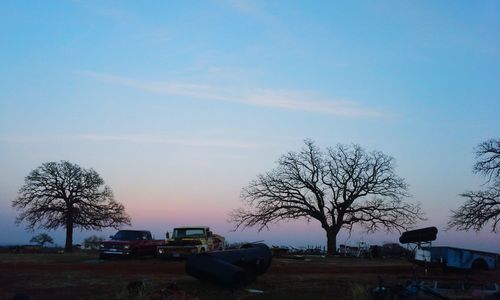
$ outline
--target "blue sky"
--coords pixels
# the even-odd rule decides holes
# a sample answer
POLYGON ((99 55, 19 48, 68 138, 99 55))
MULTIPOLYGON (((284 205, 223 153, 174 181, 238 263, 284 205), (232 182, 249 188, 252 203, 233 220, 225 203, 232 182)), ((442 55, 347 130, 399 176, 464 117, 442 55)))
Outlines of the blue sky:
MULTIPOLYGON (((258 174, 270 170, 281 154, 300 148, 304 138, 314 139, 322 148, 340 143, 358 143, 369 150, 380 150, 396 158, 399 172, 410 183, 411 201, 421 202, 429 220, 418 225, 435 225, 442 229, 451 210, 462 202, 458 194, 468 189, 479 189, 482 179, 472 174, 473 147, 482 141, 500 134, 500 4, 496 1, 371 1, 349 2, 325 1, 147 1, 2 1, 0 8, 0 200, 1 243, 28 242, 30 234, 13 224, 15 212, 10 205, 28 172, 44 162, 65 159, 96 169, 113 189, 117 199, 125 204, 136 226, 151 228, 160 234, 181 222, 208 223, 233 239, 265 239, 272 243, 324 243, 323 234, 317 224, 286 223, 260 234, 250 231, 228 234, 227 211, 240 205, 240 189, 258 174)), ((500 251, 500 238, 486 231, 478 234, 448 232, 439 236, 439 243, 500 251)), ((395 240, 394 236, 356 234, 350 239, 395 240)))

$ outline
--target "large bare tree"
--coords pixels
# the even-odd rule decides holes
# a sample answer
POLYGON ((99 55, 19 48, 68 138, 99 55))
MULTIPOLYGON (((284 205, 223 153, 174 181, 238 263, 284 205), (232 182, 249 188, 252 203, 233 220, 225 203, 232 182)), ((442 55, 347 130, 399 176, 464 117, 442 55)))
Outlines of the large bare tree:
POLYGON ((23 222, 27 222, 27 229, 32 230, 36 227, 48 229, 56 229, 62 227, 66 228, 66 236, 65 251, 72 252, 73 232, 74 228, 99 230, 106 227, 118 228, 121 224, 130 224, 130 218, 125 212, 124 206, 114 200, 111 188, 104 185, 104 181, 94 169, 85 169, 67 161, 44 163, 29 174, 25 179, 24 185, 20 188, 18 198, 11 204, 20 212, 16 220, 17 225, 23 222))
POLYGON ((405 202, 404 198, 408 196, 405 180, 396 175, 394 171, 395 164, 393 158, 378 151, 367 152, 358 145, 338 145, 323 152, 311 140, 306 140, 304 148, 298 152, 290 152, 282 156, 277 162, 278 166, 271 171, 260 175, 242 190, 242 197, 245 207, 231 211, 230 220, 236 224, 234 229, 257 226, 260 231, 271 224, 282 220, 304 218, 308 221, 315 218, 326 232, 328 254, 336 252, 336 236, 343 227, 351 231, 354 224, 359 224, 371 232, 381 229, 398 231, 406 229, 422 218, 420 205, 405 202))
POLYGON ((466 231, 471 230, 478 231, 482 229, 486 224, 491 223, 491 231, 496 233, 500 220, 500 137, 482 142, 476 149, 476 162, 473 169, 474 173, 482 175, 486 178, 483 190, 467 191, 459 195, 466 199, 464 203, 456 210, 452 211, 452 215, 448 223, 449 228, 454 228, 466 231))

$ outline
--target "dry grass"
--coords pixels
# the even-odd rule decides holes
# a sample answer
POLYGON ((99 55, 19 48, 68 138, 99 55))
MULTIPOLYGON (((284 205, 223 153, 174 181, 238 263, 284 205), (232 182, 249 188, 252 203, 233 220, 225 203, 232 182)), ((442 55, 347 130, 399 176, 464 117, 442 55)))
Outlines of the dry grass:
MULTIPOLYGON (((72 254, 0 254, 0 299, 11 299, 15 293, 24 293, 35 299, 110 299, 123 300, 162 299, 343 299, 371 299, 368 290, 377 285, 380 276, 386 284, 403 283, 413 276, 414 266, 403 260, 372 260, 345 258, 334 258, 299 260, 287 259, 275 259, 270 269, 256 281, 244 289, 230 290, 199 281, 186 275, 183 261, 167 261, 154 259, 99 261, 95 254, 81 253, 72 254)), ((442 278, 458 278, 459 275, 435 273, 442 278)), ((485 279, 499 277, 497 272, 483 275, 485 279)))

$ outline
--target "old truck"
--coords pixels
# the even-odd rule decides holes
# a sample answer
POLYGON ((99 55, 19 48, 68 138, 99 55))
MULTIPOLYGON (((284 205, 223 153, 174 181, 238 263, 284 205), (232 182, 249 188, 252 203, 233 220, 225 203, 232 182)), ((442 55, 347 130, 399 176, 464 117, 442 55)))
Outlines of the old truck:
POLYGON ((225 238, 212 232, 209 227, 205 226, 186 226, 174 228, 171 238, 167 233, 166 243, 157 247, 157 256, 165 258, 175 258, 186 257, 192 254, 221 250, 225 249, 226 245, 225 238))
POLYGON ((164 240, 154 240, 150 231, 142 230, 119 230, 114 236, 110 236, 110 240, 107 240, 100 243, 99 248, 99 257, 102 259, 113 257, 134 257, 152 255, 152 256, 156 255, 156 250, 158 246, 164 244, 164 240))

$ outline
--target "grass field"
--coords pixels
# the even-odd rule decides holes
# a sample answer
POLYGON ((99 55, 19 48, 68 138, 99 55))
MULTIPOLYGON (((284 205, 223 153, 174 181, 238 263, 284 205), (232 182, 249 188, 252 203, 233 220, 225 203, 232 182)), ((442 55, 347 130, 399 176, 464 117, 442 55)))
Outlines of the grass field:
POLYGON ((0 299, 11 299, 18 292, 35 299, 217 299, 371 299, 369 290, 377 285, 381 278, 386 286, 404 284, 416 274, 426 281, 434 280, 454 282, 472 281, 476 284, 496 282, 500 281, 500 271, 487 271, 473 274, 457 272, 453 273, 446 273, 438 269, 433 269, 426 273, 423 268, 414 265, 404 260, 395 259, 387 260, 374 260, 336 257, 330 258, 312 258, 303 260, 285 259, 274 259, 271 268, 253 283, 243 289, 229 290, 199 281, 184 274, 184 261, 175 261, 146 258, 131 260, 98 260, 96 253, 76 253, 72 254, 0 254, 0 299))

